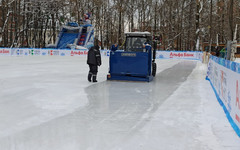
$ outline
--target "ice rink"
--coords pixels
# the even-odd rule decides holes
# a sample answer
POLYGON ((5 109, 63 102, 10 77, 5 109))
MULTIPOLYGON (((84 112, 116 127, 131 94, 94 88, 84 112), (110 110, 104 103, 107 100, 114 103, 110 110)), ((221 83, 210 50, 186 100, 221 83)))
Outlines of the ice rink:
POLYGON ((106 77, 108 70, 108 57, 103 57, 103 65, 99 68, 98 79, 98 83, 91 83, 87 82, 88 67, 85 56, 79 57, 62 57, 46 56, 38 57, 31 56, 29 57, 0 57, 0 150, 240 150, 240 139, 233 130, 215 96, 209 82, 205 80, 207 69, 207 65, 198 61, 182 60, 157 60, 158 67, 156 76, 153 81, 149 83, 141 82, 106 81, 106 77))

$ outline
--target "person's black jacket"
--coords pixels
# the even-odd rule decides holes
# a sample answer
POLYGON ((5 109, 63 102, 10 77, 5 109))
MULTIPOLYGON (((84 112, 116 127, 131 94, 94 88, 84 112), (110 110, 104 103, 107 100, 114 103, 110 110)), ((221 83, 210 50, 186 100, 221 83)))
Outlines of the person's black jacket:
POLYGON ((100 66, 101 64, 101 55, 99 49, 99 47, 97 46, 93 47, 92 46, 88 52, 87 64, 91 65, 95 65, 100 66))

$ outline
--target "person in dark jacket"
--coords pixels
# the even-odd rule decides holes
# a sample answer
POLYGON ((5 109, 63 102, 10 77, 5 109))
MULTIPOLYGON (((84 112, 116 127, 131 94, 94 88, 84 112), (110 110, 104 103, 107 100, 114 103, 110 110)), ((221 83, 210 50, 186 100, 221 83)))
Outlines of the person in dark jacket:
POLYGON ((101 64, 101 55, 99 50, 99 46, 97 45, 92 47, 91 47, 89 51, 88 50, 87 64, 89 65, 89 69, 88 80, 89 82, 94 81, 92 82, 97 82, 96 78, 97 79, 98 66, 102 65, 101 64))

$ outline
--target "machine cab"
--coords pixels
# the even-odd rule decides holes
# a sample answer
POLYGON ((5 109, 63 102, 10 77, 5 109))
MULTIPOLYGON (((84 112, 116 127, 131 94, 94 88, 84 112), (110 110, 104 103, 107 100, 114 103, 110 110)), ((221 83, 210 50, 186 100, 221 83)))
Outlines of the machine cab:
POLYGON ((128 52, 147 52, 146 45, 152 45, 152 37, 150 33, 148 32, 127 32, 129 33, 125 33, 126 38, 125 47, 125 51, 128 52))

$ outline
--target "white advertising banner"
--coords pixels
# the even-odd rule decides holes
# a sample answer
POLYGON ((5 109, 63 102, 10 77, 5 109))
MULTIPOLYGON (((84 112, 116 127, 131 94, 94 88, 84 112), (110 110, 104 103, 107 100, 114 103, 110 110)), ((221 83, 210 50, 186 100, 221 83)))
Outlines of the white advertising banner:
POLYGON ((11 56, 11 49, 7 48, 4 48, 0 49, 0 56, 11 56))
POLYGON ((17 56, 17 49, 13 48, 15 49, 11 49, 11 56, 17 56))
POLYGON ((31 55, 34 56, 41 56, 41 50, 39 49, 31 49, 30 52, 31 55))
POLYGON ((69 50, 60 50, 60 51, 59 55, 62 56, 71 56, 71 51, 69 50))
POLYGON ((156 59, 185 59, 198 60, 202 60, 202 52, 190 51, 156 51, 156 59))
POLYGON ((88 50, 71 50, 71 56, 83 56, 88 54, 88 50))
POLYGON ((16 51, 16 55, 19 56, 29 56, 29 49, 17 49, 16 51))
POLYGON ((59 56, 60 54, 60 50, 56 50, 52 49, 54 50, 49 50, 49 56, 59 56))
POLYGON ((216 56, 211 56, 209 62, 207 79, 209 80, 214 90, 219 102, 222 106, 230 123, 240 138, 240 74, 237 72, 239 64, 234 62, 215 57, 216 56))
POLYGON ((29 56, 30 49, 14 48, 12 49, 11 50, 11 56, 29 56))
MULTIPOLYGON (((86 56, 88 53, 88 49, 75 50, 65 49, 47 49, 29 48, 0 48, 0 56, 86 56)), ((156 51, 156 59, 185 59, 198 60, 202 60, 203 54, 202 52, 188 51, 156 51)), ((101 55, 104 56, 109 56, 110 54, 110 50, 108 50, 104 49, 106 50, 101 50, 101 55)))
POLYGON ((43 49, 45 50, 41 50, 40 54, 42 55, 40 56, 48 56, 48 50, 47 50, 43 49))
MULTIPOLYGON (((203 57, 203 53, 198 51, 156 51, 156 59, 184 59, 197 60, 201 60, 202 62, 203 57)), ((101 55, 104 56, 109 56, 110 54, 110 50, 101 50, 101 55)))

